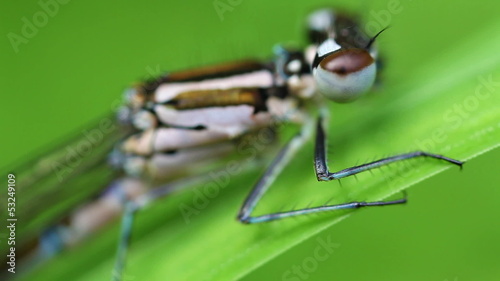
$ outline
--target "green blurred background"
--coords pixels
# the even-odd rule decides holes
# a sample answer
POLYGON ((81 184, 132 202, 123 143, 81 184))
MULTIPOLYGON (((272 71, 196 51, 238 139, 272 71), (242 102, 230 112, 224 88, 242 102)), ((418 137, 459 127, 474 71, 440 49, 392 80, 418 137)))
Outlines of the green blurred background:
MULTIPOLYGON (((357 13, 366 19, 376 19, 391 5, 398 3, 401 11, 390 16, 391 29, 380 37, 381 52, 387 62, 383 77, 385 84, 406 79, 428 62, 443 55, 467 37, 498 21, 500 6, 497 1, 387 1, 218 1, 73 1, 58 6, 58 11, 39 27, 33 36, 14 48, 9 41, 9 32, 21 35, 25 17, 33 22, 33 15, 42 10, 37 1, 3 1, 0 5, 0 34, 4 35, 0 43, 2 104, 0 115, 2 136, 2 167, 8 167, 9 163, 23 161, 64 139, 67 135, 110 110, 114 101, 121 98, 121 91, 134 81, 149 78, 161 72, 246 57, 268 58, 275 43, 304 44, 303 27, 304 16, 312 9, 326 5, 339 6, 357 13), (218 15, 213 3, 235 5, 218 15)), ((500 229, 498 217, 500 213, 500 175, 498 166, 500 153, 497 149, 467 163, 463 172, 450 170, 410 188, 410 203, 405 206, 359 212, 317 236, 328 237, 340 245, 333 255, 308 274, 308 280, 500 280, 500 229)), ((315 236, 250 274, 244 280, 282 280, 283 273, 304 262, 318 245, 315 236)))

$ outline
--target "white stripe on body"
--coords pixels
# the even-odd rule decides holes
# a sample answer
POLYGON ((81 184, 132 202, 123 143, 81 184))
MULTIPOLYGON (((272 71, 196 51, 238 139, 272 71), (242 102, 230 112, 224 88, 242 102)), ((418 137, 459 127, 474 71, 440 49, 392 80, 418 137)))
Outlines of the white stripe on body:
POLYGON ((159 86, 156 90, 154 95, 155 97, 155 102, 159 103, 166 102, 174 98, 181 93, 189 91, 204 90, 218 89, 222 90, 227 89, 244 87, 245 88, 255 87, 266 88, 273 86, 274 82, 273 74, 267 70, 262 70, 249 73, 235 75, 223 78, 205 79, 207 80, 189 82, 171 83, 166 83, 159 86))
POLYGON ((262 126, 270 122, 271 114, 267 112, 259 112, 254 115, 254 107, 249 105, 242 105, 219 107, 211 107, 195 109, 179 110, 174 109, 167 106, 160 105, 156 105, 154 109, 159 119, 166 124, 170 125, 190 127, 200 126, 201 125, 208 128, 227 128, 231 131, 235 130, 236 132, 258 126, 262 126))
MULTIPOLYGON (((122 149, 127 153, 146 156, 153 154, 156 152, 162 152, 186 148, 198 146, 232 139, 234 135, 242 135, 245 131, 233 132, 209 129, 197 130, 193 130, 178 128, 158 128, 156 129, 151 129, 130 137, 124 142, 122 149)), ((238 128, 243 129, 243 127, 238 128)))
POLYGON ((145 177, 154 180, 164 180, 177 177, 188 172, 196 172, 197 169, 206 168, 207 164, 212 164, 216 159, 224 157, 235 149, 235 144, 230 142, 225 142, 204 146, 200 146, 179 150, 174 153, 157 153, 149 157, 133 156, 126 158, 124 165, 125 170, 129 175, 139 177, 145 177))
POLYGON ((254 107, 249 105, 242 105, 219 107, 211 107, 195 109, 181 110, 177 110, 164 105, 156 105, 154 109, 159 119, 164 123, 170 125, 189 127, 193 127, 201 125, 208 128, 216 129, 225 131, 237 133, 257 127, 261 127, 270 124, 272 118, 289 119, 290 113, 297 112, 297 100, 292 98, 281 99, 276 97, 271 97, 267 99, 266 104, 268 111, 254 113, 254 107))

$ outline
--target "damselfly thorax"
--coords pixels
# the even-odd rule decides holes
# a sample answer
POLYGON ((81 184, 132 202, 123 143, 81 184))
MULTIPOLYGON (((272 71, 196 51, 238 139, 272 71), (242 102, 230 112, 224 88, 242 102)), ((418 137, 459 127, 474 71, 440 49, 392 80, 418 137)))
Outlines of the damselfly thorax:
POLYGON ((274 125, 277 121, 303 123, 307 103, 325 104, 318 88, 326 97, 341 102, 352 101, 371 87, 376 77, 376 53, 370 44, 374 41, 362 33, 355 21, 348 17, 336 15, 328 10, 320 10, 309 17, 309 36, 312 44, 302 52, 289 50, 279 47, 275 48, 276 59, 270 62, 244 61, 167 74, 153 81, 137 85, 126 92, 127 105, 121 119, 122 123, 133 125, 139 132, 125 140, 117 149, 126 156, 117 161, 130 175, 154 178, 167 178, 178 173, 180 169, 187 168, 195 162, 217 157, 234 148, 237 139, 261 128, 274 125))
MULTIPOLYGON (((277 121, 301 122, 304 114, 300 106, 301 89, 291 89, 287 83, 277 75, 273 63, 264 64, 254 61, 244 61, 195 70, 169 74, 152 82, 138 85, 126 92, 128 106, 123 109, 122 123, 130 124, 138 131, 118 145, 116 153, 121 154, 115 162, 131 175, 161 180, 177 175, 180 170, 192 169, 192 164, 202 161, 211 161, 235 150, 238 146, 238 140, 245 136, 265 127, 273 126, 277 121)), ((308 65, 302 60, 301 65, 308 65)))

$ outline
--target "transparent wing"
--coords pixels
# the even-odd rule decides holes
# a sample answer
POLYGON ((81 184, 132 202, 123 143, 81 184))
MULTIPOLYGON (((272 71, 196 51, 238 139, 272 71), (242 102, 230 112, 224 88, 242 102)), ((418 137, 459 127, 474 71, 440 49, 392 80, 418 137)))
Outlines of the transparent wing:
MULTIPOLYGON (((22 251, 30 245, 47 227, 64 219, 72 209, 96 196, 115 178, 119 176, 119 172, 110 167, 107 163, 108 154, 119 140, 131 133, 131 129, 120 126, 115 122, 115 117, 110 115, 85 127, 86 135, 80 131, 68 140, 58 144, 51 150, 42 155, 24 163, 4 174, 13 173, 16 177, 16 216, 17 220, 16 229, 16 247, 22 251), (108 125, 103 127, 103 120, 108 125)), ((0 250, 4 254, 7 250, 7 243, 2 243, 0 250)), ((10 215, 2 211, 2 217, 10 215)), ((4 205, 5 199, 0 204, 4 205)), ((7 210, 5 205, 2 210, 7 210)))

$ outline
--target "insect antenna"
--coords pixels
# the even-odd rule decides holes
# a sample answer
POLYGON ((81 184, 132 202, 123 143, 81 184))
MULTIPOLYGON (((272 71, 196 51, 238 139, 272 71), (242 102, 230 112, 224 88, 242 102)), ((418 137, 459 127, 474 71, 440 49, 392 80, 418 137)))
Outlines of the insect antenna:
POLYGON ((383 31, 387 30, 390 26, 388 26, 384 28, 371 38, 366 47, 365 48, 365 49, 369 49, 373 43, 374 43, 376 39, 383 31))

